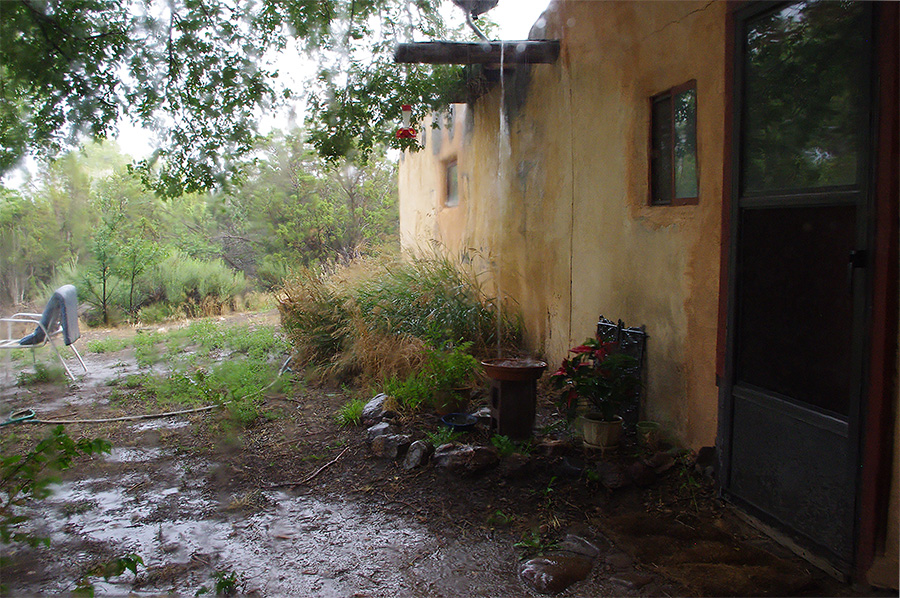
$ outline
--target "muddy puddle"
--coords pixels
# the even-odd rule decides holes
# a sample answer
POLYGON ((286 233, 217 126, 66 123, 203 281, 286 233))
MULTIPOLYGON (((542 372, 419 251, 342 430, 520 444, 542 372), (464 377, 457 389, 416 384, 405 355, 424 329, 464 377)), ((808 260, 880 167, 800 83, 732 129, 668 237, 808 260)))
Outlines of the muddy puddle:
MULTIPOLYGON (((254 488, 227 489, 228 467, 158 441, 162 435, 196 435, 198 420, 170 417, 129 422, 110 452, 66 473, 65 481, 52 485, 50 497, 20 512, 29 518, 26 530, 50 539, 50 547, 31 548, 23 544, 3 545, 3 553, 13 563, 5 569, 2 581, 9 596, 56 595, 74 591, 79 579, 98 564, 133 553, 143 560, 136 577, 131 571, 105 581, 101 575, 88 577, 97 596, 173 594, 191 596, 204 589, 215 596, 215 574, 234 576, 239 593, 260 596, 385 597, 406 596, 520 596, 526 592, 517 574, 518 557, 511 543, 434 533, 420 520, 344 493, 254 488)), ((89 372, 76 383, 34 388, 16 386, 14 364, 8 364, 0 377, 0 401, 5 411, 34 406, 39 418, 103 417, 109 414, 108 381, 141 372, 126 356, 85 354, 89 372)), ((95 427, 83 430, 88 434, 103 433, 95 427)))
MULTIPOLYGON (((434 596, 520 596, 524 590, 516 578, 517 557, 511 547, 504 547, 488 540, 460 542, 431 534, 420 522, 376 510, 344 497, 321 498, 278 491, 256 491, 236 496, 215 496, 200 479, 215 464, 169 462, 155 473, 138 472, 66 482, 53 486, 53 493, 33 515, 34 531, 51 539, 54 552, 87 559, 85 547, 108 546, 111 553, 140 555, 145 565, 137 579, 129 572, 106 583, 100 578, 92 580, 98 595, 149 594, 164 592, 192 595, 203 587, 212 588, 211 573, 237 571, 244 592, 267 596, 312 595, 325 597, 423 595, 434 596), (166 579, 166 574, 177 575, 177 579, 166 579)), ((13 582, 13 594, 55 594, 73 590, 73 579, 61 565, 58 578, 13 582)), ((116 463, 163 459, 159 452, 145 451, 141 460, 134 450, 116 449, 106 459, 116 463)))

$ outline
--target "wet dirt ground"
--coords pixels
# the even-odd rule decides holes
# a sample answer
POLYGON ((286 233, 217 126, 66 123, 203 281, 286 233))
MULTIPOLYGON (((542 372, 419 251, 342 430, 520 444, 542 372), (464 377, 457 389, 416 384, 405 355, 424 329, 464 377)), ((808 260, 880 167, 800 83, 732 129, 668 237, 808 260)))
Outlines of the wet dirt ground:
MULTIPOLYGON (((266 396, 264 417, 245 430, 229 427, 219 412, 134 421, 67 425, 69 436, 106 437, 115 447, 109 454, 80 460, 65 473, 51 496, 27 509, 31 530, 52 540, 50 546, 3 545, 2 583, 11 596, 65 594, 98 565, 125 554, 140 555, 144 566, 116 577, 88 576, 97 595, 190 595, 232 587, 242 594, 261 596, 391 597, 524 596, 537 594, 518 574, 523 561, 574 534, 596 546, 589 577, 566 588, 562 596, 867 595, 871 592, 839 583, 770 542, 717 500, 711 483, 694 474, 687 459, 639 486, 630 483, 618 489, 585 471, 613 472, 608 464, 625 461, 626 454, 603 458, 553 434, 537 434, 531 454, 503 459, 499 466, 477 475, 461 476, 427 466, 406 472, 396 461, 374 458, 366 444, 364 428, 340 428, 333 416, 348 397, 338 390, 309 385, 296 396, 266 396)), ((146 408, 119 397, 111 402, 108 380, 137 369, 129 349, 111 354, 83 354, 90 373, 75 383, 17 387, 8 363, 0 376, 0 414, 31 407, 42 420, 120 417, 146 408)), ((4 441, 30 442, 48 432, 47 426, 21 424, 0 428, 4 441)), ((437 418, 428 414, 400 423, 415 438, 437 429, 437 418)), ((543 396, 539 402, 538 429, 549 430, 554 422, 549 402, 543 396)), ((277 323, 277 313, 237 316, 239 322, 277 323)), ((81 342, 109 335, 130 335, 135 331, 89 331, 81 342)), ((488 432, 480 429, 468 440, 488 444, 488 432)))

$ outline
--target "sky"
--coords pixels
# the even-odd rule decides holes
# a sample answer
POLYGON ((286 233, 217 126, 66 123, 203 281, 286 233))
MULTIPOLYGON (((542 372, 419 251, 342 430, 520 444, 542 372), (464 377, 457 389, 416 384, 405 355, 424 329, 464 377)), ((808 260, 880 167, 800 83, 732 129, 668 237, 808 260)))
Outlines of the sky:
POLYGON ((498 5, 486 14, 499 25, 501 37, 506 40, 518 40, 527 39, 529 31, 548 5, 550 0, 499 0, 498 5))

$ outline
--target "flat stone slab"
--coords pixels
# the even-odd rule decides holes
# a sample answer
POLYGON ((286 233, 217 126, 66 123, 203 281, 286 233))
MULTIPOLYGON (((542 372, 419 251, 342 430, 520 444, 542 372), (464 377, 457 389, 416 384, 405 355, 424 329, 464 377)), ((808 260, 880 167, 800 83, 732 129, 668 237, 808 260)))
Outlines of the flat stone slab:
POLYGON ((553 594, 561 592, 576 582, 586 579, 590 573, 593 565, 592 559, 579 555, 561 555, 548 555, 534 558, 527 561, 520 566, 520 576, 526 583, 540 593, 553 594))
POLYGON ((499 463, 500 459, 498 451, 492 447, 475 446, 450 443, 438 447, 433 456, 432 461, 435 467, 442 468, 460 474, 473 474, 495 466, 499 463))

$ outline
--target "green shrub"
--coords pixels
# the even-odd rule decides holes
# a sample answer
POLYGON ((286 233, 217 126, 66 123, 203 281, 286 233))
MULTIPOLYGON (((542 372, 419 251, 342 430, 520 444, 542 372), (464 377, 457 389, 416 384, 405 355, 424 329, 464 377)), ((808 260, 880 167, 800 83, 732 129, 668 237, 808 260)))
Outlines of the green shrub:
POLYGON ((288 278, 290 274, 290 269, 288 265, 281 256, 273 255, 264 255, 257 265, 256 274, 259 283, 265 290, 273 290, 281 286, 284 280, 288 278))
POLYGON ((250 291, 241 294, 234 299, 234 306, 237 311, 254 312, 266 311, 277 307, 277 302, 274 295, 269 292, 250 291))
POLYGON ((396 400, 402 410, 415 412, 424 407, 436 407, 441 394, 473 386, 480 371, 478 360, 466 352, 470 345, 466 344, 447 350, 429 350, 423 367, 404 379, 392 378, 385 385, 385 392, 396 400))
MULTIPOLYGON (((506 309, 499 316, 495 303, 483 293, 471 268, 461 266, 449 259, 434 256, 405 263, 368 261, 337 270, 329 277, 304 270, 287 279, 278 295, 282 325, 299 361, 317 366, 319 371, 339 380, 362 378, 364 382, 380 384, 390 380, 395 390, 426 361, 427 349, 442 350, 465 344, 468 353, 481 357, 494 356, 498 349, 498 335, 506 352, 514 353, 520 348, 522 339, 521 317, 515 311, 506 309)), ((422 399, 409 392, 406 405, 414 409, 422 399)))
POLYGON ((179 318, 182 315, 178 309, 164 302, 157 302, 141 307, 138 312, 138 319, 141 323, 146 325, 157 324, 179 318))
POLYGON ((192 317, 221 314, 223 307, 231 302, 248 287, 243 273, 231 270, 222 260, 205 261, 194 258, 176 248, 162 261, 156 271, 156 286, 161 292, 162 300, 181 309, 185 315, 192 317))

